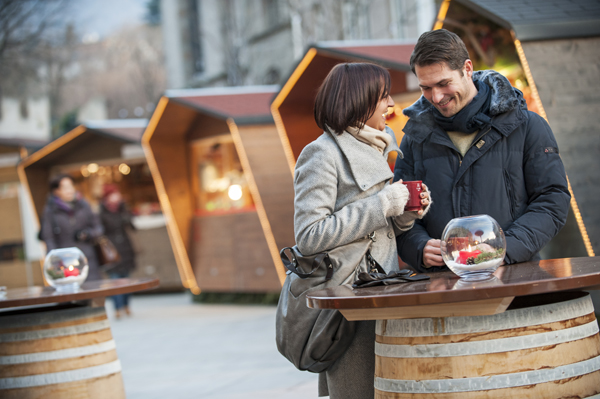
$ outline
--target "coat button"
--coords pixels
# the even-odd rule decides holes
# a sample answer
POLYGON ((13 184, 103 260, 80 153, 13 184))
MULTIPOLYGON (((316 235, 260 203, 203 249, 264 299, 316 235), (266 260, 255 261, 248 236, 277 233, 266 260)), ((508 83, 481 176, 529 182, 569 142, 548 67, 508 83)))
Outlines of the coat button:
POLYGON ((394 237, 394 233, 390 231, 387 235, 389 239, 393 239, 394 237))

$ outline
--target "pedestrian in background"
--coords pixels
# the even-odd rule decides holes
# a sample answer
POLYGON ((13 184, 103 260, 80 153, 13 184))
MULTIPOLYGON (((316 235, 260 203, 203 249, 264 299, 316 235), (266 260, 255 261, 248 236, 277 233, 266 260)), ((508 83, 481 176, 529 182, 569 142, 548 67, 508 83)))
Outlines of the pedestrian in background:
MULTIPOLYGON (((135 267, 135 253, 133 247, 126 231, 128 228, 134 229, 129 212, 126 207, 121 194, 117 186, 113 184, 108 184, 104 186, 102 201, 100 207, 100 217, 106 236, 114 245, 122 260, 118 262, 106 265, 104 270, 111 279, 127 278, 135 267)), ((117 319, 121 318, 124 311, 127 316, 131 314, 129 306, 130 294, 122 294, 111 297, 115 305, 117 319)))
POLYGON ((45 207, 41 224, 40 238, 45 242, 48 251, 59 248, 77 247, 84 253, 88 260, 89 270, 87 281, 100 279, 99 263, 95 251, 95 241, 103 232, 98 216, 93 212, 88 202, 76 191, 73 178, 65 173, 53 178, 50 182, 50 194, 45 207))

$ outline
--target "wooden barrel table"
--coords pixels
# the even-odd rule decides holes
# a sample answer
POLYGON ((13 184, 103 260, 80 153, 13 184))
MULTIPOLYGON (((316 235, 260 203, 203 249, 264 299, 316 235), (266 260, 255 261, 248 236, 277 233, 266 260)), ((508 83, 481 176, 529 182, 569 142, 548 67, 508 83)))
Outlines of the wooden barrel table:
POLYGON ((158 279, 131 279, 99 280, 84 283, 78 291, 66 293, 56 291, 49 287, 36 287, 9 289, 6 296, 0 297, 0 398, 5 399, 125 399, 125 393, 120 363, 104 306, 104 297, 154 288, 158 286, 158 279))
POLYGON ((39 309, 32 313, 16 314, 0 317, 0 397, 13 399, 34 398, 125 398, 120 364, 104 307, 93 308, 84 306, 64 309, 39 309))
POLYGON ((529 399, 600 398, 600 340, 598 324, 590 296, 582 289, 598 289, 600 285, 600 257, 544 260, 503 266, 495 272, 495 279, 485 282, 466 283, 450 272, 430 273, 430 279, 401 284, 354 289, 346 285, 311 292, 307 297, 308 306, 317 309, 337 309, 349 320, 376 320, 375 348, 374 395, 377 399, 421 399, 524 398, 529 399))
POLYGON ((600 339, 593 306, 589 294, 580 294, 571 299, 556 299, 546 296, 544 305, 513 308, 497 315, 396 320, 381 320, 377 322, 376 340, 375 399, 433 398, 447 399, 494 398, 591 398, 600 393, 600 339))

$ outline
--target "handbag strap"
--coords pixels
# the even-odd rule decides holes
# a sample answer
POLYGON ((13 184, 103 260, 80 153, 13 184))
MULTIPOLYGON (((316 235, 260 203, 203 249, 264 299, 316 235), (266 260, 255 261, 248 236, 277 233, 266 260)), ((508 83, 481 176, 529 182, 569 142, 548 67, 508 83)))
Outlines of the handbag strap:
POLYGON ((367 259, 367 263, 369 267, 369 272, 374 273, 381 273, 386 274, 385 270, 382 267, 374 258, 371 254, 369 249, 366 254, 367 259))
POLYGON ((303 272, 298 268, 299 264, 296 256, 293 249, 290 247, 285 247, 280 251, 280 255, 283 263, 286 269, 304 279, 309 277, 318 269, 322 262, 326 262, 327 270, 325 281, 327 281, 331 279, 333 275, 333 265, 330 258, 328 254, 324 252, 316 254, 314 258, 309 272, 303 272), (291 261, 287 254, 286 251, 287 249, 291 255, 291 261))

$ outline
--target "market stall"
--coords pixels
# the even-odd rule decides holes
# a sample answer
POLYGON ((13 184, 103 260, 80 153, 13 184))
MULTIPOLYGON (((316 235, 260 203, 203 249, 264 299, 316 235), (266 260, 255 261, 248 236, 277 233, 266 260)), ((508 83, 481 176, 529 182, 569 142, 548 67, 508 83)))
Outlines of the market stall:
POLYGON ((41 252, 32 234, 31 225, 32 207, 19 181, 17 170, 17 163, 31 151, 41 148, 47 142, 38 140, 11 138, 2 138, 0 142, 0 218, 1 222, 0 227, 0 285, 12 288, 30 286, 42 283, 40 264, 41 252))
POLYGON ((128 232, 135 246, 137 267, 132 273, 132 277, 147 277, 160 278, 162 290, 177 290, 182 288, 172 250, 168 243, 165 220, 160 209, 153 181, 140 144, 140 139, 148 120, 143 119, 130 119, 89 122, 72 130, 26 158, 19 163, 19 171, 21 182, 29 191, 39 218, 42 214, 49 192, 48 183, 51 177, 61 173, 66 173, 73 177, 78 191, 88 200, 93 210, 98 211, 99 204, 105 184, 115 184, 123 195, 124 200, 133 215, 132 221, 136 229, 128 232))
POLYGON ((269 109, 269 103, 278 88, 272 86, 176 90, 169 91, 161 99, 143 137, 142 141, 158 192, 161 205, 168 220, 169 235, 184 286, 197 295, 202 290, 210 292, 263 293, 279 291, 285 275, 278 253, 280 248, 293 244, 293 189, 282 148, 269 109))

